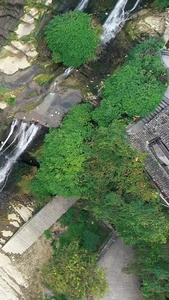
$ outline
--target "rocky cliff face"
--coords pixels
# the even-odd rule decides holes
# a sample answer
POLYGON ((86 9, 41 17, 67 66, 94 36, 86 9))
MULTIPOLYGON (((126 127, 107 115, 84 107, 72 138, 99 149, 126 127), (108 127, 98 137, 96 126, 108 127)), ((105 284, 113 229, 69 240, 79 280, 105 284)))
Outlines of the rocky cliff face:
POLYGON ((11 34, 14 30, 14 28, 18 25, 20 17, 23 15, 23 7, 25 3, 26 0, 11 0, 7 1, 5 0, 3 6, 1 2, 0 13, 0 47, 7 43, 8 39, 9 39, 11 34))
POLYGON ((164 40, 165 44, 167 44, 169 40, 169 9, 167 9, 163 12, 159 13, 158 11, 150 9, 142 9, 141 11, 133 15, 131 19, 126 26, 126 30, 131 38, 132 39, 139 37, 140 35, 144 35, 152 37, 160 37, 164 40))

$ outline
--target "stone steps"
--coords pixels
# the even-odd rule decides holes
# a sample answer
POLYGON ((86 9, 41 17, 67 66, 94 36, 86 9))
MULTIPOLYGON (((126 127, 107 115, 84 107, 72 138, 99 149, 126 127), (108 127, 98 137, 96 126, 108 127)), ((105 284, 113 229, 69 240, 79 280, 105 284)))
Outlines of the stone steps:
POLYGON ((20 228, 16 233, 2 248, 3 251, 9 253, 17 254, 21 254, 29 248, 44 232, 46 230, 51 227, 53 223, 61 217, 77 200, 78 199, 65 199, 61 196, 57 196, 49 203, 39 212, 31 219, 20 228))

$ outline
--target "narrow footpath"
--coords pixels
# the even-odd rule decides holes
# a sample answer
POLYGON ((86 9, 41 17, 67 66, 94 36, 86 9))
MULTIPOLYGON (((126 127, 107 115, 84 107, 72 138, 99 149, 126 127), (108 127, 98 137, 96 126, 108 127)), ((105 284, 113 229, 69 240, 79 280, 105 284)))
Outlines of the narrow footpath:
POLYGON ((114 243, 113 243, 109 249, 101 259, 98 264, 105 269, 106 273, 106 279, 108 284, 109 290, 108 294, 100 300, 143 300, 143 299, 139 290, 140 288, 140 283, 139 278, 131 274, 126 274, 123 270, 128 264, 128 263, 132 261, 134 253, 131 247, 125 246, 121 238, 119 236, 114 243))

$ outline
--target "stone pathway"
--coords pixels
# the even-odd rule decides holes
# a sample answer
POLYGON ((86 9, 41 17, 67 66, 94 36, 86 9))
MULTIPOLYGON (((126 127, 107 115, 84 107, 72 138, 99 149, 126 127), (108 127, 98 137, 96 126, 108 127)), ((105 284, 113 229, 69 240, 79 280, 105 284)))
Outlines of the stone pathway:
POLYGON ((59 127, 62 119, 65 114, 74 106, 81 102, 83 97, 79 91, 70 89, 63 93, 56 92, 54 93, 49 93, 45 98, 43 102, 34 109, 25 113, 23 112, 19 112, 15 114, 15 118, 18 119, 22 119, 26 121, 30 121, 30 122, 38 120, 39 124, 44 125, 47 127, 59 127))
POLYGON ((109 291, 107 295, 100 300, 139 300, 143 299, 140 294, 140 283, 138 277, 133 275, 129 275, 123 272, 123 268, 127 266, 128 263, 132 260, 133 256, 133 251, 131 247, 125 246, 121 238, 119 236, 99 262, 99 265, 104 268, 107 274, 106 278, 109 286, 109 291))
POLYGON ((78 200, 76 199, 66 199, 60 196, 57 196, 43 208, 31 219, 20 228, 16 233, 2 248, 3 251, 7 253, 18 254, 22 254, 41 236, 44 232, 46 230, 50 228, 56 220, 60 219, 60 217, 78 200))

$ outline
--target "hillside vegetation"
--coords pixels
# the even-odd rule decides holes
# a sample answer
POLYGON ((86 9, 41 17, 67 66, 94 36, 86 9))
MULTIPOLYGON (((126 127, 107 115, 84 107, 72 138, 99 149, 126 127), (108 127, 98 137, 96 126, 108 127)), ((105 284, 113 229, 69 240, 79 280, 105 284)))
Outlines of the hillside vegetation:
MULTIPOLYGON (((169 260, 168 234, 169 230, 169 216, 160 204, 160 200, 158 194, 151 184, 144 171, 144 162, 146 155, 136 152, 128 143, 125 131, 126 125, 133 116, 138 114, 142 117, 154 109, 160 101, 166 88, 166 73, 161 64, 159 50, 162 44, 155 39, 151 39, 141 43, 134 48, 124 66, 113 76, 106 80, 103 92, 103 100, 100 107, 94 110, 92 105, 86 103, 72 108, 69 114, 64 118, 62 127, 58 129, 51 129, 45 140, 45 145, 40 160, 40 167, 32 184, 32 192, 43 202, 46 196, 58 194, 67 197, 78 197, 82 199, 87 210, 93 213, 96 218, 109 222, 114 225, 127 245, 133 245, 136 253, 134 264, 131 269, 142 278, 142 292, 146 299, 155 300, 159 299, 164 300, 168 296, 169 276, 168 266, 169 260)), ((68 293, 64 289, 62 293, 68 293)))

